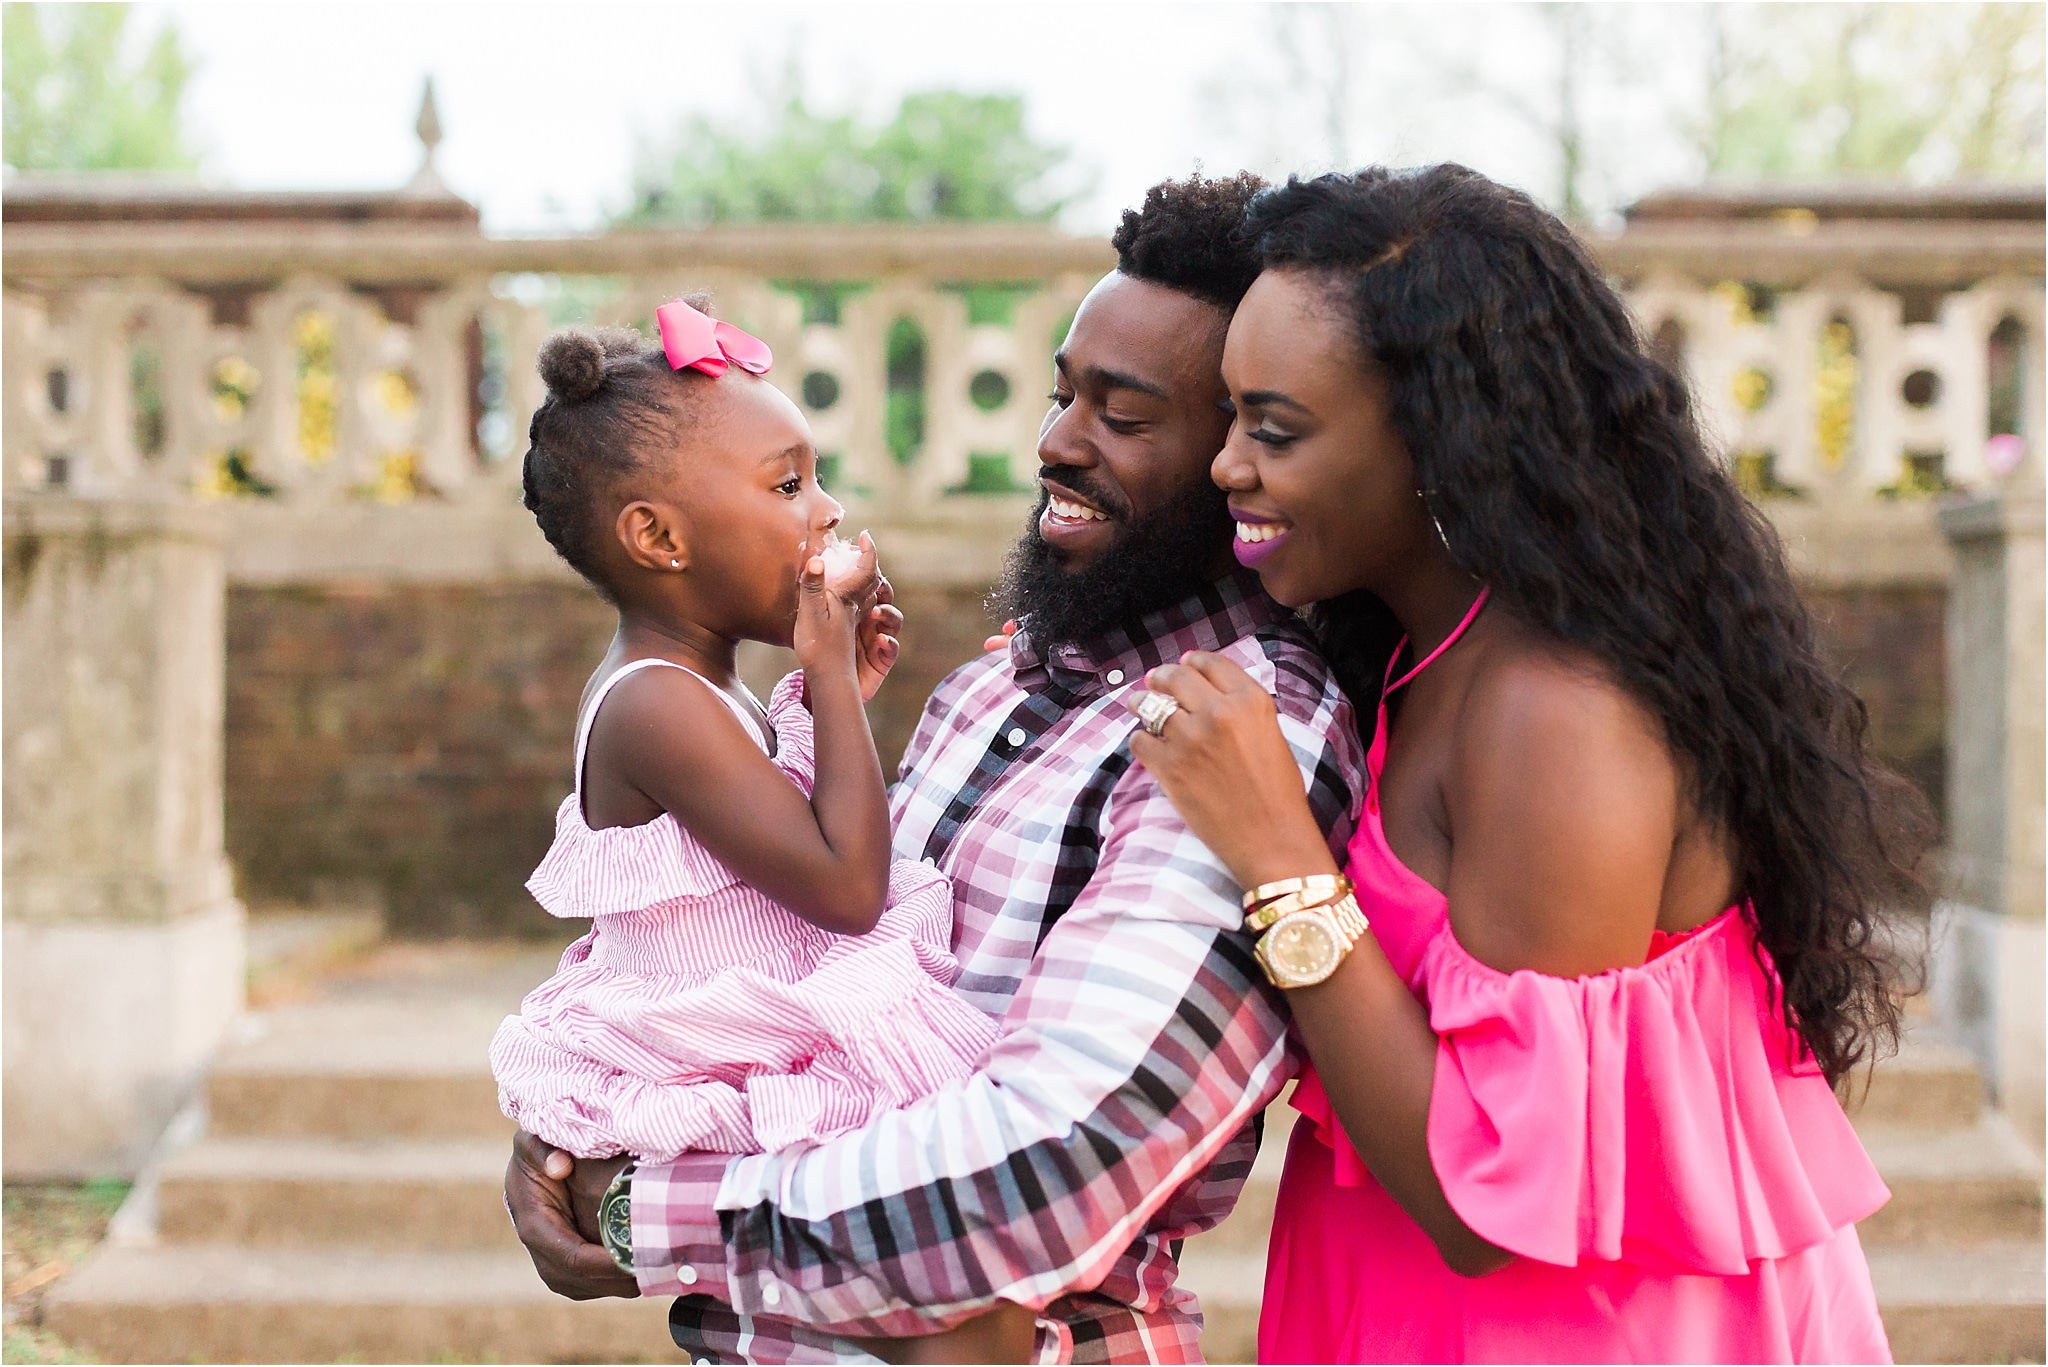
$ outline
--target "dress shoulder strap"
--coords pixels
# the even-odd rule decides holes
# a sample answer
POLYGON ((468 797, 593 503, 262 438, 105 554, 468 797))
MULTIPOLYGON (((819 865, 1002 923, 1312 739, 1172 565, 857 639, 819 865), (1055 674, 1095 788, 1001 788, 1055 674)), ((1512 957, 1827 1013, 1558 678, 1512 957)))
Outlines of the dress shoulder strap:
POLYGON ((1391 678, 1393 671, 1409 641, 1405 635, 1396 648, 1387 669, 1387 681, 1383 683, 1382 697, 1410 682, 1450 648, 1466 631, 1478 616, 1490 593, 1490 586, 1483 586, 1461 621, 1428 656, 1396 679, 1391 678))
POLYGON ((766 749, 762 741, 758 722, 743 709, 739 703, 709 679, 679 663, 656 658, 631 661, 612 673, 601 682, 584 709, 578 725, 575 748, 575 784, 580 804, 589 737, 599 710, 611 690, 622 680, 641 669, 656 666, 677 669, 696 678, 732 710, 749 736, 766 749))

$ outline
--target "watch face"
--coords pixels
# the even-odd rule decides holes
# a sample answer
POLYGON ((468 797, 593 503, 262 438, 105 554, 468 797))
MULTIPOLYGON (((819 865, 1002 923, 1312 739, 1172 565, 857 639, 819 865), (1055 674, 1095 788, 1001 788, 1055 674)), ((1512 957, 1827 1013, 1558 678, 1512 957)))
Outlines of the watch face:
POLYGON ((1269 932, 1267 938, 1267 957, 1277 976, 1289 982, 1314 983, 1333 971, 1339 956, 1336 938, 1322 918, 1311 915, 1297 915, 1284 919, 1269 932))
POLYGON ((602 1228, 602 1241, 607 1247, 629 1251, 632 1247, 631 1204, 629 1199, 614 1198, 604 1202, 600 1208, 599 1217, 602 1228))

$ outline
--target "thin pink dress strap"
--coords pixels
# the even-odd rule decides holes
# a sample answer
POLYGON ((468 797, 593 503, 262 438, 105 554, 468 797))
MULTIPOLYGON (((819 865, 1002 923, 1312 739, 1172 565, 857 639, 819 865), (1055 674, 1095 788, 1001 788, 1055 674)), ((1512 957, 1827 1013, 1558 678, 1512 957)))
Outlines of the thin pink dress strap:
MULTIPOLYGON (((1460 622, 1429 655, 1402 675, 1399 679, 1383 683, 1382 697, 1411 681, 1452 646, 1460 638, 1476 619, 1490 594, 1490 586, 1483 586, 1460 622)), ((1404 636, 1394 652, 1386 673, 1389 677, 1402 652, 1408 645, 1408 638, 1404 636)))
POLYGON ((575 749, 575 784, 580 809, 585 764, 589 737, 599 709, 611 689, 629 675, 647 667, 658 666, 677 669, 699 679, 735 713, 748 734, 766 751, 768 747, 762 737, 759 722, 745 711, 741 704, 709 679, 681 664, 656 658, 649 658, 630 662, 610 675, 601 683, 585 709, 578 726, 575 749))

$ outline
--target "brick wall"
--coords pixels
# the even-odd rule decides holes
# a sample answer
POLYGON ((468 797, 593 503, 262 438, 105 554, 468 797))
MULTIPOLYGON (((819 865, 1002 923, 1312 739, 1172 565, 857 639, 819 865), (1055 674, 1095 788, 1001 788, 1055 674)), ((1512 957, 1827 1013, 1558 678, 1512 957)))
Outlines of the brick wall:
POLYGON ((1899 586, 1867 586, 1808 592, 1807 599, 1815 612, 1825 648, 1869 709, 1871 746, 1889 765, 1914 782, 1926 794, 1935 813, 1945 820, 1946 724, 1946 587, 1920 584, 1899 586))
MULTIPOLYGON (((232 589, 227 622, 226 839, 240 894, 250 904, 381 904, 395 930, 415 934, 526 933, 555 936, 563 929, 533 904, 522 883, 551 840, 554 811, 570 784, 575 707, 616 623, 610 611, 579 583, 462 586, 378 584, 232 589)), ((873 710, 878 743, 891 772, 930 690, 946 672, 978 650, 987 628, 975 590, 904 589, 900 602, 912 623, 904 658, 873 710)), ((763 693, 789 657, 763 652, 749 673, 763 693)))
MULTIPOLYGON (((575 705, 613 630, 612 614, 581 585, 567 582, 465 586, 385 584, 233 589, 228 604, 226 838, 242 897, 253 904, 351 901, 383 905, 393 929, 409 934, 528 933, 564 938, 563 928, 538 910, 521 886, 551 838, 553 813, 569 784, 575 705)), ((1940 587, 1836 589, 1812 594, 1828 644, 1871 707, 1875 744, 1939 803, 1943 770, 1943 591, 1940 587)), ((947 671, 977 652, 990 625, 977 590, 905 587, 900 600, 910 622, 904 659, 873 710, 878 743, 891 772, 930 690, 947 671)), ((764 690, 788 659, 766 652, 749 660, 750 681, 764 690)))

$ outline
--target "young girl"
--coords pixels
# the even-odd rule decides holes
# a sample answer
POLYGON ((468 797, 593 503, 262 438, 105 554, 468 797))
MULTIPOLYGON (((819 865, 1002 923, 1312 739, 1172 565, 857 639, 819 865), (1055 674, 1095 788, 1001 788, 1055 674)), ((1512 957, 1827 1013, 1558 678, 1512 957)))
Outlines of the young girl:
MULTIPOLYGON (((524 499, 552 546, 619 611, 618 631, 582 700, 573 791, 558 810, 554 843, 527 885, 550 914, 593 921, 548 979, 501 1026, 490 1048, 503 1110, 526 1130, 579 1157, 671 1158, 686 1149, 752 1153, 839 1133, 967 1075, 996 1033, 994 1023, 953 993, 950 884, 926 865, 891 861, 885 786, 862 705, 893 661, 899 614, 888 604, 870 537, 846 547, 833 536, 844 509, 818 486, 808 426, 796 406, 762 378, 771 357, 759 341, 681 299, 659 310, 660 347, 629 330, 566 331, 549 338, 538 359, 549 393, 532 420, 524 499), (738 679, 734 652, 742 639, 793 647, 800 665, 761 706, 738 679)), ((975 1335, 955 1356, 1022 1361, 1031 1344, 1031 1314, 1009 1307, 952 1333, 975 1335)), ((942 1353, 949 1334, 917 1342, 917 1354, 942 1353)))

